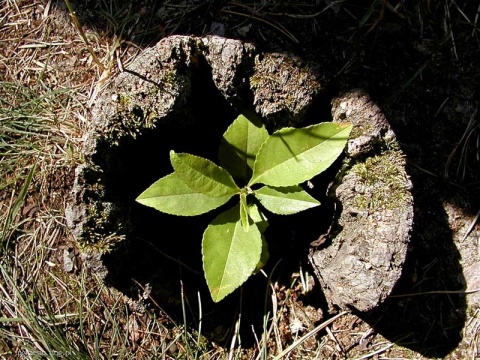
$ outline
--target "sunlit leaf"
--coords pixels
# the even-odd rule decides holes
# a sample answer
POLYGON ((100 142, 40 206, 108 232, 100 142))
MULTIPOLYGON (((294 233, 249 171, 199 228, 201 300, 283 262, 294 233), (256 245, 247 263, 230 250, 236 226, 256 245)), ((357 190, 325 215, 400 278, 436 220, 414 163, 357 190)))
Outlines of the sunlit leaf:
POLYGON ((177 177, 189 187, 196 192, 204 194, 213 197, 221 197, 236 194, 240 190, 229 173, 224 169, 209 160, 186 153, 176 153, 171 150, 170 155, 171 162, 177 177))
POLYGON ((262 242, 262 246, 260 259, 253 273, 255 274, 259 272, 267 263, 270 257, 270 254, 268 249, 268 245, 265 239, 264 235, 261 235, 262 242))
POLYGON ((247 181, 251 176, 256 155, 261 146, 268 136, 268 133, 263 123, 253 114, 248 114, 247 117, 243 115, 239 115, 235 121, 231 124, 223 136, 219 151, 220 164, 236 178, 247 181))
POLYGON ((254 222, 250 224, 248 233, 243 229, 240 220, 240 216, 239 205, 219 215, 207 228, 204 233, 202 243, 203 265, 206 279, 213 301, 217 302, 221 300, 240 286, 251 276, 260 260, 262 249, 262 240, 260 232, 254 222))
POLYGON ((299 186, 279 187, 276 188, 265 186, 254 192, 255 196, 266 209, 276 214, 283 215, 288 215, 297 213, 308 209, 320 205, 320 202, 311 196, 299 186))
POLYGON ((240 216, 241 224, 243 229, 248 232, 249 228, 249 211, 247 203, 247 194, 243 191, 240 195, 240 216))
POLYGON ((144 205, 148 206, 165 213, 174 215, 189 216, 199 215, 212 210, 226 203, 233 195, 227 195, 220 197, 213 197, 194 191, 176 176, 175 172, 160 179, 154 183, 137 197, 136 201, 144 205))
POLYGON ((256 204, 252 203, 253 204, 248 204, 249 210, 249 215, 252 221, 255 223, 262 234, 264 233, 269 225, 267 217, 262 213, 256 204))
POLYGON ((249 204, 249 213, 251 220, 258 226, 259 230, 262 235, 262 247, 261 256, 259 262, 256 267, 254 273, 256 273, 264 267, 268 261, 270 256, 267 243, 263 234, 266 230, 268 226, 268 222, 266 217, 259 209, 255 204, 249 204))
POLYGON ((338 157, 342 153, 352 128, 351 124, 327 122, 314 125, 303 128, 284 128, 274 133, 264 142, 257 155, 251 180, 249 186, 259 183, 272 186, 287 186, 296 185, 308 180, 327 169, 338 157))

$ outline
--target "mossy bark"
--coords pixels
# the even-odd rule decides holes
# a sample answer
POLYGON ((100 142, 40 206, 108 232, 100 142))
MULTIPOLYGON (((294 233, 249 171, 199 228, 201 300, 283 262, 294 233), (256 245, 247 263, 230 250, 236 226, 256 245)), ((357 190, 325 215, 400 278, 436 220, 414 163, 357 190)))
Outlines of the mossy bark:
POLYGON ((320 246, 312 246, 309 257, 310 261, 321 284, 327 300, 332 307, 337 306, 341 308, 366 311, 375 307, 389 295, 400 276, 405 259, 413 223, 413 199, 411 193, 411 183, 405 169, 405 160, 392 131, 382 112, 370 99, 366 93, 360 90, 352 90, 334 99, 332 110, 334 121, 345 121, 352 122, 356 129, 348 143, 347 154, 343 167, 330 191, 330 196, 336 200, 340 215, 320 246))

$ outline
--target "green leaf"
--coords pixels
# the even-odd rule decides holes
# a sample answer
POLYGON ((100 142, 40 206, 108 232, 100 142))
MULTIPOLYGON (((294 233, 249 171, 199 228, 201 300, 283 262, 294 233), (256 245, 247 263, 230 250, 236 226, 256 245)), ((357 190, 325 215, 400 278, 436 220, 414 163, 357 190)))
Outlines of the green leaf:
POLYGON ((223 197, 227 195, 233 195, 240 191, 230 174, 224 169, 215 164, 211 161, 203 158, 186 153, 176 153, 172 150, 170 153, 171 162, 177 176, 189 187, 196 192, 204 194, 213 197, 223 197))
POLYGON ((266 209, 276 214, 283 215, 287 215, 294 214, 319 205, 321 203, 311 196, 299 186, 280 187, 276 188, 265 186, 253 192, 255 196, 266 209))
POLYGON ((218 302, 231 293, 242 284, 251 276, 260 260, 262 249, 262 242, 261 235, 255 223, 251 222, 248 233, 242 228, 239 216, 239 205, 219 215, 207 228, 204 233, 202 243, 203 266, 206 279, 213 301, 218 302))
POLYGON ((255 161, 253 174, 248 186, 258 183, 273 186, 287 186, 296 185, 308 180, 327 169, 343 151, 352 128, 351 124, 327 122, 314 125, 303 128, 284 128, 272 134, 261 147, 255 161))
POLYGON ((269 259, 270 255, 268 248, 268 245, 266 241, 264 236, 263 235, 261 236, 262 240, 262 247, 260 259, 254 271, 254 273, 256 273, 262 269, 265 266, 269 259))
POLYGON ((221 142, 219 150, 219 156, 220 164, 236 178, 247 181, 251 176, 256 155, 262 145, 268 137, 268 133, 264 125, 256 115, 252 114, 248 114, 248 118, 243 115, 239 115, 226 131, 221 142))
POLYGON ((253 204, 248 204, 249 210, 249 215, 253 222, 255 223, 262 234, 264 233, 269 225, 267 217, 260 211, 257 205, 253 204))
POLYGON ((243 230, 244 229, 247 233, 249 230, 249 209, 247 203, 247 194, 243 191, 240 195, 240 218, 243 230))
POLYGON ((256 267, 254 273, 256 273, 262 269, 268 261, 270 256, 268 249, 268 245, 263 234, 266 230, 269 224, 266 217, 259 209, 255 204, 249 204, 249 214, 251 219, 257 226, 259 230, 262 235, 262 248, 260 260, 256 267))
POLYGON ((202 214, 212 210, 226 203, 233 195, 226 195, 222 197, 212 197, 195 191, 188 187, 174 172, 160 179, 154 183, 137 197, 136 201, 142 204, 156 209, 162 212, 174 215, 187 216, 193 216, 202 214))

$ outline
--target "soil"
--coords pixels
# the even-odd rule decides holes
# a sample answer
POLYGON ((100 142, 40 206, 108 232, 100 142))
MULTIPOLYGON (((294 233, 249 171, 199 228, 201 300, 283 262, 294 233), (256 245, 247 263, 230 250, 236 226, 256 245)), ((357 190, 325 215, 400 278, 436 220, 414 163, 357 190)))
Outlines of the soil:
MULTIPOLYGON (((78 17, 86 30, 95 31, 107 39, 122 37, 120 52, 126 60, 138 47, 142 50, 170 34, 208 35, 213 33, 254 43, 265 51, 295 54, 316 69, 326 87, 317 101, 323 105, 343 91, 355 88, 363 88, 384 112, 397 137, 405 156, 414 199, 414 227, 402 276, 393 293, 381 306, 368 312, 345 314, 315 340, 310 339, 297 349, 292 358, 309 358, 314 350, 320 358, 333 359, 352 358, 374 353, 385 358, 474 358, 480 356, 479 299, 475 278, 480 260, 480 224, 470 228, 480 208, 480 128, 477 112, 480 86, 478 25, 475 21, 479 4, 468 0, 461 6, 454 2, 417 2, 409 4, 399 1, 319 1, 315 3, 275 1, 253 3, 184 1, 178 6, 166 1, 160 4, 154 1, 126 2, 100 2, 84 0, 75 4, 78 17), (105 20, 105 12, 113 7, 120 15, 112 18, 113 26, 105 20), (121 12, 135 15, 121 23, 121 12)), ((326 318, 327 306, 317 285, 310 281, 306 289, 301 285, 299 270, 309 269, 306 247, 286 242, 271 250, 287 260, 276 268, 272 265, 275 301, 279 312, 275 314, 284 347, 326 318)), ((55 57, 51 61, 67 83, 78 84, 100 76, 90 67, 83 68, 79 65, 86 52, 63 58, 55 57), (70 61, 79 71, 65 71, 65 61, 70 61)), ((166 310, 180 315, 179 281, 168 272, 155 281, 164 285, 158 290, 166 293, 166 310)), ((52 28, 60 36, 73 38, 75 34, 63 3, 53 1, 48 3, 57 26, 52 28)), ((115 277, 126 281, 114 285, 131 296, 139 289, 127 278, 133 278, 144 286, 153 280, 134 276, 138 264, 133 264, 128 274, 115 277)), ((230 314, 229 323, 214 323, 209 326, 209 338, 220 344, 229 343, 224 336, 235 314, 230 314)), ((248 284, 244 291, 254 295, 262 288, 262 296, 256 298, 257 306, 263 312, 264 294, 268 286, 266 279, 258 279, 258 284, 248 284)), ((214 310, 226 314, 237 309, 237 299, 214 310)), ((138 256, 154 250, 164 252, 155 244, 146 244, 138 256)), ((175 254, 168 254, 180 278, 182 271, 175 254)), ((318 121, 331 118, 331 114, 315 113, 315 105, 309 115, 318 117, 318 121)), ((243 317, 261 326, 260 312, 243 317)), ((54 179, 72 179, 70 168, 66 175, 54 179)), ((148 262, 141 274, 156 264, 148 262)), ((292 231, 309 232, 300 226, 292 231)), ((188 248, 196 251, 194 243, 188 248)), ((36 4, 41 10, 45 4, 36 4)))

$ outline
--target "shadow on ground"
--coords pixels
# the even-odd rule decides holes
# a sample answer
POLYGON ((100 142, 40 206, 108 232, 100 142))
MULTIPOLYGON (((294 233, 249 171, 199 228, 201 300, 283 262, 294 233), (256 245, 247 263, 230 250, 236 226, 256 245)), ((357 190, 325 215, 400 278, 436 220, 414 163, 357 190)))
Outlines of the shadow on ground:
POLYGON ((450 119, 434 117, 429 114, 431 107, 424 102, 433 99, 427 94, 441 84, 433 81, 430 86, 426 83, 418 83, 410 89, 412 94, 389 98, 384 98, 384 111, 396 132, 407 159, 407 168, 413 184, 414 206, 415 211, 412 238, 402 276, 391 295, 383 305, 369 313, 359 315, 377 331, 391 341, 429 357, 444 357, 454 350, 462 340, 462 332, 466 320, 467 300, 464 294, 454 293, 464 289, 466 283, 461 262, 462 258, 458 246, 455 242, 445 207, 447 203, 454 204, 471 215, 475 208, 475 189, 448 181, 443 176, 448 158, 455 143, 455 139, 459 139, 464 128, 461 123, 449 123, 450 119), (411 102, 416 95, 417 101, 411 102))
POLYGON ((441 293, 445 291, 462 290, 465 282, 459 252, 454 242, 442 201, 436 192, 436 187, 431 180, 412 169, 412 176, 415 211, 413 233, 403 273, 392 294, 381 306, 367 314, 358 315, 371 325, 373 329, 391 341, 429 357, 444 357, 457 347, 462 337, 462 330, 465 324, 467 303, 465 295, 441 293))

